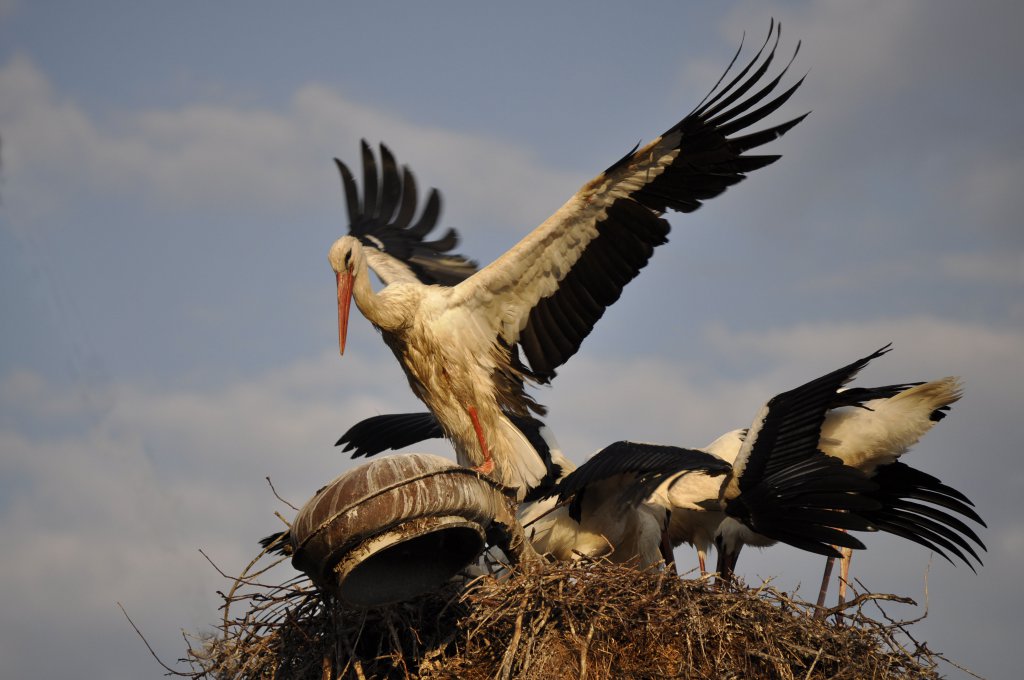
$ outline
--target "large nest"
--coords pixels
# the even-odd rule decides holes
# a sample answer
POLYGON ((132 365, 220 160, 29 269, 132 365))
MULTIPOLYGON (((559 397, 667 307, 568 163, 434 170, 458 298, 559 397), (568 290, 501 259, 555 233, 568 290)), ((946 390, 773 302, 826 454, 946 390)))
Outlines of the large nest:
POLYGON ((879 606, 882 600, 911 601, 887 595, 860 594, 843 608, 818 619, 812 616, 815 608, 765 584, 757 588, 716 588, 704 580, 686 580, 664 570, 639 570, 603 562, 586 561, 535 566, 500 578, 486 575, 401 604, 369 610, 347 609, 318 592, 304 577, 273 587, 259 584, 260 571, 239 577, 224 598, 223 617, 216 634, 192 639, 185 660, 192 670, 175 674, 198 679, 304 679, 392 677, 429 678, 526 678, 579 677, 602 678, 936 678, 939 656, 911 638, 907 621, 894 621, 879 606), (868 604, 884 621, 868 617, 868 604))

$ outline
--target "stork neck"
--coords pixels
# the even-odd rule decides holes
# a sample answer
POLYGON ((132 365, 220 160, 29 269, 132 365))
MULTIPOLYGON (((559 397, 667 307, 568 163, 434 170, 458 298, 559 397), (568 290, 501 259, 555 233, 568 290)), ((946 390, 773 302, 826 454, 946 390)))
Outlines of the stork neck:
POLYGON ((374 325, 382 330, 393 331, 401 327, 405 321, 405 317, 400 306, 386 303, 379 294, 374 291, 371 285, 368 265, 365 257, 359 257, 354 268, 353 297, 357 306, 362 314, 374 325))

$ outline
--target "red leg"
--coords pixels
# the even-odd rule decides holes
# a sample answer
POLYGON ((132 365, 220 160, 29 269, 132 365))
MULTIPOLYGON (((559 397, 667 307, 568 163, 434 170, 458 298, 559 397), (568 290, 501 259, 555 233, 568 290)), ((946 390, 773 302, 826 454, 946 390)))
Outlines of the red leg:
POLYGON ((475 406, 468 406, 467 411, 472 421, 484 458, 483 462, 478 466, 471 468, 480 473, 488 475, 492 473, 494 469, 494 462, 492 458, 484 436, 483 429, 480 423, 475 406))
POLYGON ((707 573, 706 568, 706 553, 702 550, 698 550, 698 556, 700 572, 701 576, 706 576, 707 573))

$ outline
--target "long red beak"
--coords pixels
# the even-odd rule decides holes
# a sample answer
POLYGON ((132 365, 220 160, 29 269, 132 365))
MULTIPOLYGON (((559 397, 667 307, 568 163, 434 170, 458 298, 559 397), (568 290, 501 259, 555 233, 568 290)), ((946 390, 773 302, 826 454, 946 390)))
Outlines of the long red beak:
POLYGON ((345 350, 348 322, 352 296, 353 281, 354 279, 351 269, 341 273, 337 273, 338 328, 340 354, 343 355, 345 350))

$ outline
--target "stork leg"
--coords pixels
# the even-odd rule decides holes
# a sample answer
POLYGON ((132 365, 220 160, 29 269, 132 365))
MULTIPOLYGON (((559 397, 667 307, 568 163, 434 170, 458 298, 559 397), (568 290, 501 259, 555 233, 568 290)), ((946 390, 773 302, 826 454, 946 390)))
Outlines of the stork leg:
POLYGON ((824 607, 835 558, 828 556, 825 569, 814 616, 816 618, 821 618, 824 614, 824 607))
POLYGON ((707 575, 706 566, 706 551, 702 549, 698 548, 697 552, 698 556, 699 565, 700 571, 701 576, 703 577, 707 575))
POLYGON ((661 556, 665 562, 666 568, 670 568, 675 572, 675 565, 674 556, 670 539, 667 531, 663 531, 661 541, 660 548, 661 556))
POLYGON ((493 472, 495 466, 485 439, 482 427, 475 406, 470 406, 466 408, 470 417, 484 457, 482 464, 471 469, 481 474, 489 475, 493 472))
POLYGON ((743 544, 739 545, 734 553, 727 550, 721 537, 716 537, 715 541, 717 552, 717 569, 718 575, 717 584, 723 584, 732 581, 739 554, 743 544))
MULTIPOLYGON (((840 567, 839 588, 839 594, 838 603, 840 607, 845 603, 850 563, 852 559, 852 549, 844 547, 840 549, 842 556, 840 567)), ((840 622, 842 615, 839 613, 840 622)))
MULTIPOLYGON (((852 549, 844 547, 832 546, 841 553, 838 606, 842 606, 845 602, 846 592, 848 581, 849 566, 852 558, 852 549)), ((826 596, 835 558, 828 557, 814 617, 819 618, 823 616, 826 596)), ((842 622, 842 615, 837 613, 837 621, 842 622)))

